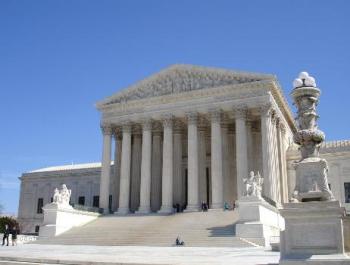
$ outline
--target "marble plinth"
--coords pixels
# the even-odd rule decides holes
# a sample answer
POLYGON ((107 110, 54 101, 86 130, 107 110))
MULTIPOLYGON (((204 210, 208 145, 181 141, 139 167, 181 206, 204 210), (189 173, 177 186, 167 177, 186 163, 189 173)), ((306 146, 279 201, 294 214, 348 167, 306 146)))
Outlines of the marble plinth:
POLYGON ((44 216, 44 220, 42 225, 39 231, 39 238, 48 238, 56 236, 61 234, 71 229, 71 228, 83 225, 96 219, 100 214, 92 212, 81 211, 73 209, 70 205, 67 206, 55 203, 51 203, 43 206, 44 216))
POLYGON ((281 232, 281 254, 280 265, 321 264, 350 264, 350 258, 344 254, 344 247, 343 224, 342 218, 344 213, 344 208, 340 207, 339 201, 320 202, 314 201, 313 202, 295 203, 290 203, 284 204, 284 208, 280 211, 285 220, 285 230, 281 232))
POLYGON ((323 201, 332 200, 333 196, 330 190, 329 190, 327 177, 328 167, 327 161, 321 158, 316 157, 312 157, 303 160, 295 164, 297 180, 296 192, 294 196, 297 200, 301 202, 316 201, 323 201))
POLYGON ((252 239, 256 242, 260 242, 266 246, 270 245, 270 239, 273 237, 279 237, 280 230, 284 228, 284 222, 278 212, 277 208, 269 204, 262 199, 254 196, 247 196, 242 198, 237 202, 238 206, 239 220, 236 226, 236 236, 248 239, 252 239))

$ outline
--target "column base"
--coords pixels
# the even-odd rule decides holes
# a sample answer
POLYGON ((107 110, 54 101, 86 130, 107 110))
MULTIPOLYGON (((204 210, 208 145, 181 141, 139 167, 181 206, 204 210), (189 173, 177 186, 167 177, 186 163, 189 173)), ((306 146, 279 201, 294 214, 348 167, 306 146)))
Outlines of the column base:
POLYGON ((161 209, 156 213, 163 214, 173 214, 174 212, 174 211, 173 207, 169 206, 161 206, 161 209))
POLYGON ((114 212, 114 214, 119 215, 126 215, 130 213, 130 212, 129 208, 118 208, 118 211, 116 212, 114 212))
POLYGON ((196 212, 200 211, 200 209, 199 205, 188 205, 184 211, 185 212, 196 212))
POLYGON ((151 209, 150 206, 140 206, 139 209, 134 213, 137 214, 149 214, 151 213, 151 209))
POLYGON ((221 203, 213 203, 210 205, 210 209, 223 209, 224 202, 223 204, 223 202, 221 203))

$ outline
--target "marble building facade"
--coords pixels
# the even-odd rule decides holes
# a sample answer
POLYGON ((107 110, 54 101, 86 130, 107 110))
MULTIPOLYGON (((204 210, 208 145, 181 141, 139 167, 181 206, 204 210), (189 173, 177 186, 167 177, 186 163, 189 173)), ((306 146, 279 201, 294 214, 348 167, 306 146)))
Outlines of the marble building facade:
MULTIPOLYGON (((295 150, 292 138, 296 128, 291 111, 276 78, 272 75, 236 72, 226 70, 185 65, 175 65, 97 103, 96 107, 101 113, 101 125, 103 141, 102 163, 57 167, 50 168, 24 173, 21 178, 21 191, 18 217, 24 232, 33 232, 42 219, 42 214, 39 208, 50 201, 53 189, 64 182, 72 191, 72 203, 100 207, 107 213, 125 214, 130 213, 173 213, 173 206, 177 204, 189 211, 198 211, 202 202, 207 202, 211 209, 222 209, 225 202, 231 204, 243 194, 243 178, 247 177, 250 171, 259 171, 264 178, 263 197, 277 207, 287 201, 293 188, 295 176, 293 170, 292 161, 298 159, 298 154, 295 150)), ((350 182, 350 170, 346 166, 350 161, 350 145, 348 141, 336 143, 325 143, 322 153, 330 163, 330 181, 336 197, 345 204, 347 200, 346 183, 350 182)))

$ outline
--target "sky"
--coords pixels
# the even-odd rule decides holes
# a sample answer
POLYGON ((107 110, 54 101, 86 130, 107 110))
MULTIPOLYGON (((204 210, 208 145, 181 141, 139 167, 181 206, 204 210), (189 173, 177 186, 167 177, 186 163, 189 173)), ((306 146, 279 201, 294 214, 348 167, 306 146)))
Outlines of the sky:
POLYGON ((205 0, 150 0, 144 1, 70 0, 50 1, 0 0, 0 117, 1 121, 0 140, 0 202, 4 207, 4 212, 16 214, 18 208, 19 188, 19 178, 23 172, 49 166, 97 161, 101 159, 102 139, 99 123, 100 116, 94 105, 98 101, 170 65, 181 63, 224 68, 236 70, 276 74, 289 102, 293 79, 302 71, 307 71, 314 77, 322 92, 319 108, 320 119, 319 126, 326 134, 327 140, 350 139, 349 110, 350 88, 348 84, 350 65, 350 1, 272 0, 261 1, 205 0))

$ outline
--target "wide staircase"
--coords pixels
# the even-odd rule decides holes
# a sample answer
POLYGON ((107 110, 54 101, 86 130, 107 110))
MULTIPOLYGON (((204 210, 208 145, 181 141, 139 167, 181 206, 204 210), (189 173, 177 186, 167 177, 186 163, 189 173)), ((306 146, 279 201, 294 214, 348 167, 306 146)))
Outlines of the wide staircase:
POLYGON ((208 212, 202 212, 182 213, 164 216, 156 215, 133 215, 121 216, 109 215, 101 217, 96 220, 81 227, 74 228, 67 232, 54 238, 38 240, 35 244, 53 244, 76 245, 136 246, 173 246, 178 235, 185 242, 185 246, 226 247, 248 247, 253 245, 235 236, 235 228, 234 224, 237 220, 237 211, 210 211, 208 212))

